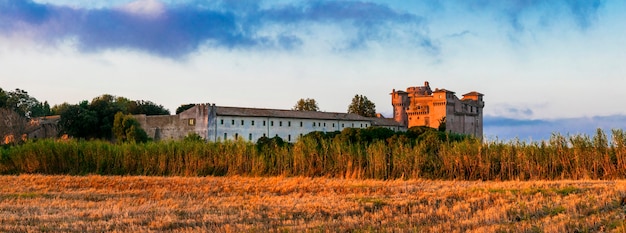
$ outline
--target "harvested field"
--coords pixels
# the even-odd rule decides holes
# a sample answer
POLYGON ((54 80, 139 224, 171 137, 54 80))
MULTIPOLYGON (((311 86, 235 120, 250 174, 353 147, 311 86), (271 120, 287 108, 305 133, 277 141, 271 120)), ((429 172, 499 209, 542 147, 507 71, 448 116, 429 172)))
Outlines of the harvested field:
POLYGON ((626 194, 626 181, 508 181, 504 182, 405 180, 386 181, 293 177, 190 177, 96 176, 64 176, 21 175, 17 176, 0 176, 0 232, 219 232, 381 232, 599 232, 626 232, 624 198, 626 194))

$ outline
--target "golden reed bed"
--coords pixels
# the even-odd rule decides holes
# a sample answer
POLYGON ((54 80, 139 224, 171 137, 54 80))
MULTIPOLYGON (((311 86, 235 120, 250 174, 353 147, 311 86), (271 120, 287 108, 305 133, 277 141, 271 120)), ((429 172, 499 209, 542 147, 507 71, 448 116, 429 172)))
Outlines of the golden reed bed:
POLYGON ((198 177, 194 178, 178 177, 64 176, 22 175, 18 176, 0 176, 0 232, 229 232, 471 232, 626 232, 625 211, 626 181, 582 181, 476 182, 464 181, 394 180, 390 181, 289 177, 198 177))

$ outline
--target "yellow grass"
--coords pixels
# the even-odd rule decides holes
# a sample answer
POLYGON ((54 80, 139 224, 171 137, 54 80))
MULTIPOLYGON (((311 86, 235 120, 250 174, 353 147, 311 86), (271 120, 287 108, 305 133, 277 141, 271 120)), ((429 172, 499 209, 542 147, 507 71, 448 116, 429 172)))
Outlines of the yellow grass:
POLYGON ((70 176, 21 175, 17 176, 0 176, 0 232, 209 232, 443 232, 626 232, 625 211, 622 200, 626 193, 626 181, 565 181, 491 182, 404 180, 382 181, 295 177, 291 178, 279 177, 254 178, 240 177, 198 177, 192 178, 168 177, 70 176))

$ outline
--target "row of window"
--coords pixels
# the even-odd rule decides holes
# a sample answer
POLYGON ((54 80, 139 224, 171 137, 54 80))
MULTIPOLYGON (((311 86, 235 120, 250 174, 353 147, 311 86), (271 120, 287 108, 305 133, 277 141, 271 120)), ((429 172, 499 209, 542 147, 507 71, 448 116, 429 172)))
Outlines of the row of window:
POLYGON ((464 105, 465 110, 467 110, 469 106, 469 112, 472 113, 473 113, 475 109, 476 111, 476 113, 480 113, 480 108, 469 105, 464 105))
MULTIPOLYGON (((327 126, 326 122, 312 122, 312 126, 315 127, 321 127, 325 127, 327 126)), ((367 122, 366 124, 361 123, 360 126, 361 128, 365 127, 369 127, 368 126, 367 122)), ((254 126, 255 124, 255 120, 251 120, 249 125, 254 126)), ((239 125, 244 126, 245 125, 245 121, 241 120, 239 125)), ((291 121, 287 121, 287 126, 290 127, 292 126, 291 121)), ((283 127, 283 122, 279 120, 279 127, 283 127)), ((236 121, 237 120, 231 120, 231 125, 235 125, 236 121)), ((262 126, 266 126, 266 120, 262 121, 262 126)), ((221 125, 224 125, 224 119, 221 119, 220 122, 221 125)), ((270 126, 274 126, 274 121, 270 121, 270 126)), ((300 121, 300 127, 303 127, 303 123, 304 122, 300 121)), ((333 128, 337 125, 334 123, 331 124, 333 128)), ((342 128, 346 126, 343 122, 341 125, 342 128)), ((355 127, 355 126, 354 122, 351 127, 355 127)))

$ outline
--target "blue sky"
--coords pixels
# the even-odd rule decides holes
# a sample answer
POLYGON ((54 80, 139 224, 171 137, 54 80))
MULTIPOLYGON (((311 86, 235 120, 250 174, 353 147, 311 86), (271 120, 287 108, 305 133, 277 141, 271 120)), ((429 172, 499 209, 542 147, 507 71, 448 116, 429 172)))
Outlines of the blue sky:
POLYGON ((179 105, 187 103, 214 103, 218 105, 289 109, 301 98, 315 98, 323 111, 345 112, 354 94, 365 95, 376 104, 378 111, 390 117, 392 111, 389 95, 392 89, 403 89, 429 81, 431 86, 455 91, 459 95, 472 91, 485 93, 485 133, 487 137, 533 139, 547 139, 551 132, 570 133, 594 133, 596 128, 626 128, 626 94, 623 90, 626 82, 626 1, 581 1, 557 0, 489 1, 485 0, 415 1, 299 1, 287 0, 265 1, 203 1, 113 0, 109 1, 39 0, 0 0, 0 86, 6 90, 21 88, 40 100, 47 100, 52 104, 77 103, 106 93, 136 99, 150 100, 164 105, 172 111, 179 105))

